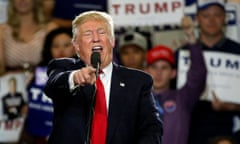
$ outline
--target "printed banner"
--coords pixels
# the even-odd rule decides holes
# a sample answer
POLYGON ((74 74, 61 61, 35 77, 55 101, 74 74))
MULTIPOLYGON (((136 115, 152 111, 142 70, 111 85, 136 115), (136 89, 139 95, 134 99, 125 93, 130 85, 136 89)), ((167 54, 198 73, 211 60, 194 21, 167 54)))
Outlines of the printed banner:
POLYGON ((0 136, 0 142, 16 142, 19 140, 20 136, 24 123, 24 116, 26 116, 27 98, 25 82, 25 75, 22 73, 16 73, 12 74, 7 74, 1 77, 0 78, 0 136))
POLYGON ((109 12, 112 16, 116 25, 119 26, 135 26, 154 25, 158 25, 156 26, 167 24, 179 24, 182 17, 183 17, 184 1, 182 0, 130 0, 132 1, 126 0, 109 0, 108 4, 109 12))
MULTIPOLYGON (((231 102, 236 103, 240 103, 240 97, 239 95, 240 91, 239 87, 240 77, 240 57, 239 55, 229 54, 218 52, 205 51, 204 53, 205 61, 207 68, 208 72, 207 79, 206 88, 201 98, 203 100, 209 100, 211 101, 213 97, 212 95, 213 91, 221 101, 231 102)), ((190 62, 189 51, 183 50, 181 50, 179 54, 178 71, 177 87, 179 88, 183 86, 186 81, 186 74, 189 68, 190 62)))

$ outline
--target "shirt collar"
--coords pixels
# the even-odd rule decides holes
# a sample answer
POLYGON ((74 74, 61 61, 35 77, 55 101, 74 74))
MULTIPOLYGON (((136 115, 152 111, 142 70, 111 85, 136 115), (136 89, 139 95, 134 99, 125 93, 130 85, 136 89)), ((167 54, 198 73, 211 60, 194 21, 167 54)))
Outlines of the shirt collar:
POLYGON ((110 74, 111 73, 113 68, 113 64, 111 63, 109 63, 106 67, 102 69, 103 75, 104 77, 106 74, 110 74))
MULTIPOLYGON (((226 37, 224 36, 211 48, 217 48, 222 47, 222 46, 226 40, 226 37)), ((207 47, 209 46, 206 46, 199 38, 198 40, 203 46, 207 47)))

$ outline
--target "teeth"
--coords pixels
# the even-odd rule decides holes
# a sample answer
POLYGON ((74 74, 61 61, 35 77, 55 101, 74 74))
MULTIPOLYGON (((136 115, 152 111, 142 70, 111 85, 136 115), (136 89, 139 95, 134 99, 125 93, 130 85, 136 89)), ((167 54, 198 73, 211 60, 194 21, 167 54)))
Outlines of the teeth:
POLYGON ((92 51, 101 51, 102 49, 102 47, 98 46, 96 46, 92 48, 92 51))

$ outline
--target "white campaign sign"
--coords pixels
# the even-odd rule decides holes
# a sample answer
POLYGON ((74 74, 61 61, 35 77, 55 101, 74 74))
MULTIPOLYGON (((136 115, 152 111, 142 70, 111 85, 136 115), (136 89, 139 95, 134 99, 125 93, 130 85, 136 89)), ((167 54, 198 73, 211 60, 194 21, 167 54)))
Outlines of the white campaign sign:
POLYGON ((22 117, 15 119, 11 121, 0 120, 0 135, 1 135, 0 139, 0 143, 3 142, 15 142, 19 141, 19 140, 21 133, 22 130, 24 125, 24 121, 25 121, 23 117, 22 117))
POLYGON ((126 0, 109 0, 108 5, 108 10, 112 16, 114 20, 114 23, 118 26, 133 26, 154 25, 158 25, 156 26, 167 24, 179 24, 182 17, 183 17, 184 1, 182 0, 130 0, 132 1, 126 0))
POLYGON ((10 92, 9 81, 9 80, 13 78, 16 79, 16 88, 17 92, 21 93, 23 97, 24 100, 27 101, 27 95, 25 82, 26 77, 24 73, 10 73, 0 77, 0 143, 4 142, 16 142, 19 140, 22 129, 23 129, 25 118, 21 116, 14 119, 10 120, 6 118, 6 114, 4 114, 3 109, 3 97, 10 92))
MULTIPOLYGON (((205 91, 201 99, 206 100, 212 100, 212 92, 214 91, 219 99, 223 101, 238 103, 240 103, 240 90, 239 86, 240 78, 240 55, 229 54, 218 52, 205 51, 204 53, 205 61, 207 68, 208 71, 206 87, 205 91)), ((186 74, 189 68, 190 62, 189 53, 190 52, 185 50, 181 50, 179 54, 178 71, 177 87, 179 88, 183 86, 186 80, 186 74)))

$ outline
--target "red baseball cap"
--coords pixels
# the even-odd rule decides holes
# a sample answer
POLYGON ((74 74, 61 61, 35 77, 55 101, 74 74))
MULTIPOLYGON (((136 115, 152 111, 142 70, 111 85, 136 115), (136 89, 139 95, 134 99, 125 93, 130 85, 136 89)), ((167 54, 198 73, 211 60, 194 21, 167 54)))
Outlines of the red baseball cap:
POLYGON ((148 51, 147 56, 147 64, 150 65, 155 62, 159 60, 165 60, 169 62, 170 64, 174 66, 175 65, 174 54, 171 48, 167 47, 163 45, 158 45, 154 47, 148 51))

